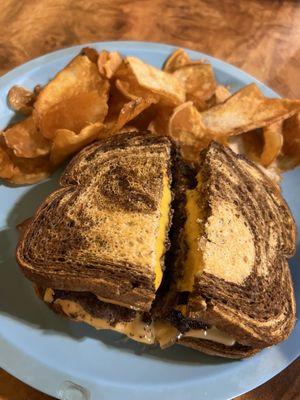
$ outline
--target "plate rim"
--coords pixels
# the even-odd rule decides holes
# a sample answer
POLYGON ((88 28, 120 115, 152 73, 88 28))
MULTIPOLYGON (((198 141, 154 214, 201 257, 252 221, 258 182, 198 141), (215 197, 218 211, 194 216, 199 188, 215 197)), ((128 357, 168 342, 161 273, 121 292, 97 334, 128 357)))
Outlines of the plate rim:
MULTIPOLYGON (((0 349, 3 356, 0 358, 9 360, 4 367, 4 362, 0 361, 0 365, 9 373, 25 383, 43 392, 56 397, 59 389, 56 384, 63 380, 72 380, 72 378, 66 375, 62 380, 61 375, 62 371, 56 369, 34 358, 33 354, 28 355, 0 336, 0 349), (13 360, 21 360, 25 358, 28 365, 31 361, 30 373, 22 371, 21 367, 13 365, 13 360), (53 376, 49 385, 49 376, 53 376), (36 373, 31 373, 33 369, 36 373), (47 378, 45 381, 45 374, 47 378)), ((30 60, 6 73, 0 79, 0 88, 21 75, 32 70, 42 62, 45 63, 67 56, 73 56, 81 49, 88 46, 102 48, 119 48, 119 50, 125 52, 131 49, 137 51, 139 50, 165 54, 170 53, 175 49, 182 46, 177 46, 166 43, 123 40, 124 41, 110 41, 92 42, 73 46, 54 51, 30 60)), ((254 82, 272 97, 280 97, 276 92, 248 73, 231 64, 211 56, 192 49, 182 47, 193 57, 203 57, 222 70, 226 69, 230 73, 237 74, 241 80, 245 80, 249 82, 254 82)), ((223 400, 241 395, 257 387, 272 378, 290 365, 295 359, 299 357, 300 348, 297 355, 296 352, 284 367, 279 367, 275 373, 265 374, 262 379, 257 379, 255 385, 251 384, 241 389, 232 390, 217 398, 223 400)), ((158 387, 155 390, 152 386, 150 394, 148 385, 145 388, 139 387, 138 397, 130 395, 131 400, 141 397, 141 392, 148 391, 148 396, 163 394, 163 399, 167 389, 173 396, 174 388, 178 391, 178 385, 171 385, 167 386, 162 386, 164 391, 158 387)), ((125 387, 122 386, 118 387, 105 387, 105 399, 117 399, 121 393, 125 399, 124 393, 125 387)), ((88 386, 94 396, 103 391, 103 382, 96 384, 90 381, 87 383, 83 378, 80 383, 84 387, 88 386)), ((193 393, 197 393, 197 386, 202 384, 198 379, 197 382, 188 384, 193 387, 193 393)))

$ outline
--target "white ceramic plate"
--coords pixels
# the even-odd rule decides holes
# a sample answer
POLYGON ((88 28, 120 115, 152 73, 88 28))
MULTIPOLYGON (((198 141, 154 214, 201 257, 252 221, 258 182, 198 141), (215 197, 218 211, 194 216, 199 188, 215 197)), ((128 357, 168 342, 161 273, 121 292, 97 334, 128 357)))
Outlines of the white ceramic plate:
MULTIPOLYGON (((286 342, 266 350, 252 358, 242 361, 229 361, 212 357, 178 346, 162 351, 140 345, 124 339, 119 334, 108 332, 99 332, 87 326, 66 320, 55 315, 37 299, 30 284, 22 275, 15 261, 14 254, 18 236, 15 226, 33 213, 45 196, 57 187, 58 172, 52 178, 37 185, 16 188, 0 185, 0 365, 9 372, 30 385, 53 396, 68 399, 121 400, 183 400, 222 400, 229 399, 250 390, 266 381, 285 368, 300 354, 300 322, 286 342)), ((44 84, 74 56, 84 46, 77 46, 40 57, 17 68, 0 78, 0 128, 4 128, 13 116, 6 103, 6 94, 11 85, 18 84, 32 89, 36 84, 44 84)), ((159 68, 174 47, 160 44, 136 42, 107 42, 90 44, 98 49, 118 50, 125 55, 135 55, 159 68)), ((230 85, 233 91, 251 82, 255 81, 267 96, 275 97, 276 93, 242 71, 221 61, 197 52, 188 51, 193 59, 206 58, 212 63, 219 82, 230 85)), ((284 194, 300 227, 300 168, 285 175, 283 185, 284 194)), ((300 307, 300 268, 300 253, 298 240, 298 254, 290 261, 297 294, 297 302, 300 307)))

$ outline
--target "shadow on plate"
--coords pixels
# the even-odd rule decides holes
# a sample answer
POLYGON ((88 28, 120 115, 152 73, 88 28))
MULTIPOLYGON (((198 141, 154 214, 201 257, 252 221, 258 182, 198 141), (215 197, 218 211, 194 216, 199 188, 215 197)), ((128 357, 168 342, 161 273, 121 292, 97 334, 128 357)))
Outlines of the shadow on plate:
MULTIPOLYGON (((71 337, 75 340, 79 341, 89 338, 101 341, 104 345, 137 355, 158 358, 163 361, 174 362, 205 364, 214 364, 227 363, 232 361, 215 357, 207 356, 181 346, 174 346, 163 351, 156 347, 143 345, 130 340, 115 332, 105 331, 98 331, 86 325, 63 319, 47 308, 44 303, 37 298, 29 281, 24 278, 15 260, 15 248, 19 235, 16 225, 31 216, 48 194, 58 187, 59 171, 51 179, 31 187, 27 191, 12 208, 7 219, 7 228, 0 230, 0 290, 1 296, 0 313, 14 318, 43 331, 44 335, 58 334, 71 337)), ((297 267, 300 263, 300 248, 298 244, 298 251, 291 263, 295 282, 300 283, 300 271, 297 267)), ((300 292, 298 287, 295 292, 300 292)))

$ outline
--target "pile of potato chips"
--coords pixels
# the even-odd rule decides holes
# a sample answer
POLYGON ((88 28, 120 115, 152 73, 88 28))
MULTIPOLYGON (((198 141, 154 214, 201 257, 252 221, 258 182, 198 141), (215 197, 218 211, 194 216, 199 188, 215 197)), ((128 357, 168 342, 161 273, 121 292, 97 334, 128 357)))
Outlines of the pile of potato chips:
POLYGON ((254 83, 232 95, 227 88, 217 83, 211 65, 202 60, 193 61, 184 50, 178 49, 167 59, 162 70, 156 68, 135 57, 122 58, 118 52, 98 51, 86 48, 78 55, 43 88, 39 86, 32 92, 16 85, 8 92, 8 103, 15 112, 24 115, 24 119, 0 133, 0 178, 15 184, 34 183, 46 177, 58 166, 71 156, 93 141, 125 131, 149 130, 156 134, 169 136, 178 146, 184 158, 191 163, 197 164, 200 150, 207 146, 212 140, 218 141, 253 160, 268 172, 276 181, 281 172, 296 167, 300 162, 300 100, 266 98, 254 83))

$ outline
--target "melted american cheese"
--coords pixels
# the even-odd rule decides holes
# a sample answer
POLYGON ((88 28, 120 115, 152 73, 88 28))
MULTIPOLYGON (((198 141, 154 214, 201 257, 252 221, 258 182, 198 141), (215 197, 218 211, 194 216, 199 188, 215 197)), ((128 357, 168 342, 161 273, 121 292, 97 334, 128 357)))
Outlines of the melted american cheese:
POLYGON ((156 248, 155 255, 156 253, 155 276, 155 287, 157 290, 161 283, 162 279, 163 273, 161 265, 161 259, 165 253, 166 249, 165 245, 168 226, 169 222, 170 206, 172 197, 171 192, 169 178, 165 173, 163 180, 163 191, 161 200, 160 205, 160 218, 158 232, 156 242, 156 248))
POLYGON ((205 330, 203 329, 192 329, 185 333, 181 333, 174 327, 170 324, 164 321, 156 321, 154 325, 155 331, 155 335, 156 339, 159 343, 161 348, 165 348, 172 345, 178 340, 180 341, 180 338, 188 337, 196 339, 204 339, 210 341, 216 342, 222 344, 226 346, 233 346, 235 343, 235 339, 226 333, 213 326, 210 328, 205 330))
POLYGON ((203 339, 223 344, 227 346, 233 346, 235 343, 235 339, 231 336, 224 332, 213 326, 212 327, 206 330, 200 330, 192 329, 187 332, 182 336, 185 337, 190 337, 199 339, 203 339))
POLYGON ((54 295, 55 293, 53 289, 49 288, 47 288, 44 293, 44 301, 48 303, 52 303, 54 299, 54 295))
POLYGON ((184 228, 184 239, 186 242, 188 249, 186 259, 183 267, 184 269, 182 278, 178 281, 177 286, 180 291, 187 291, 191 292, 193 289, 195 275, 202 272, 203 266, 203 256, 200 244, 200 240, 203 227, 203 218, 202 211, 198 205, 197 202, 199 195, 199 190, 201 186, 201 180, 198 174, 197 178, 198 180, 198 185, 196 189, 186 191, 186 212, 187 216, 184 228))
MULTIPOLYGON (((123 334, 136 341, 148 344, 153 344, 158 342, 163 349, 175 343, 181 337, 189 337, 208 340, 221 343, 227 346, 231 346, 235 344, 235 339, 229 335, 221 331, 214 326, 206 330, 200 330, 192 329, 182 335, 175 327, 164 321, 157 321, 149 325, 142 321, 140 314, 133 321, 127 322, 118 322, 115 326, 111 326, 106 320, 100 318, 94 317, 81 307, 81 305, 74 301, 62 299, 58 299, 53 302, 59 305, 68 317, 77 321, 86 323, 97 329, 107 329, 116 331, 123 334)), ((48 288, 45 292, 44 297, 44 301, 52 303, 54 299, 53 295, 54 293, 53 289, 48 288)))
POLYGON ((135 308, 130 305, 126 303, 116 300, 109 299, 102 297, 98 295, 95 296, 100 300, 100 301, 111 304, 118 305, 122 307, 131 308, 129 309, 133 309, 135 308))
POLYGON ((148 344, 153 344, 155 341, 154 331, 152 325, 148 325, 142 321, 140 314, 133 320, 129 322, 118 322, 115 326, 111 326, 106 320, 99 318, 93 316, 81 307, 82 306, 74 301, 60 299, 56 299, 54 304, 59 304, 65 314, 72 319, 89 324, 90 325, 99 330, 102 329, 107 329, 116 331, 123 334, 136 341, 148 344))

